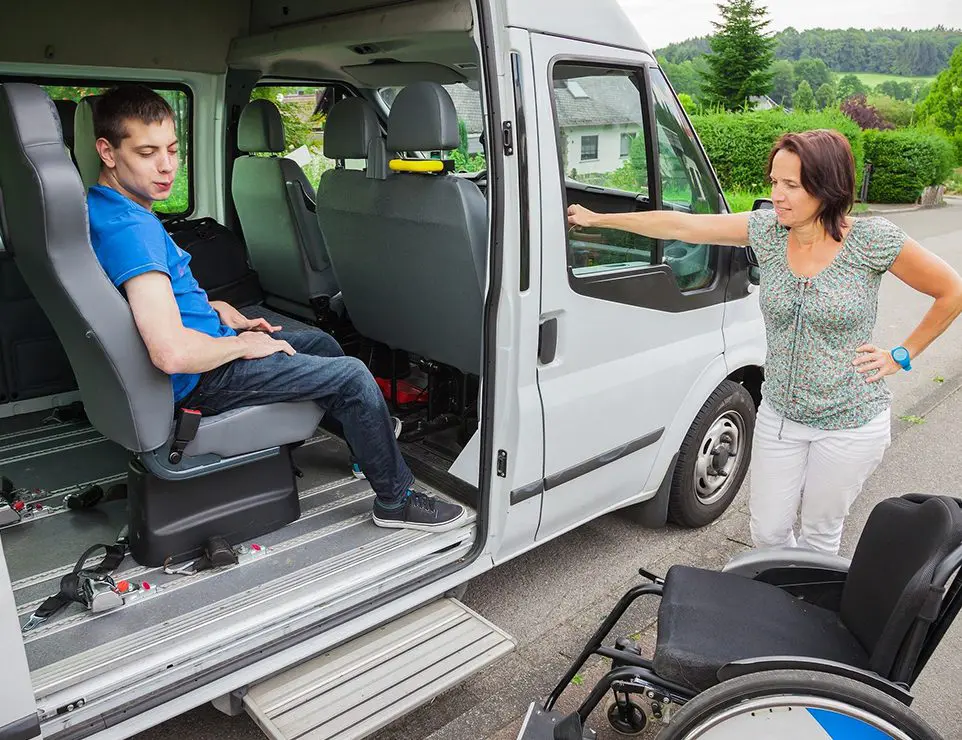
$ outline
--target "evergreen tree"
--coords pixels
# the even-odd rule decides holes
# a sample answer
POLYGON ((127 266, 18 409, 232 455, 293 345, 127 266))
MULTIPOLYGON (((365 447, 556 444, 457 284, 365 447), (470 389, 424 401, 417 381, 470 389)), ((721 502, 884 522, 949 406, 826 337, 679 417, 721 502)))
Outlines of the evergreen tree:
POLYGON ((717 32, 711 39, 712 53, 708 56, 709 70, 705 77, 705 95, 709 104, 717 104, 731 110, 742 108, 749 97, 768 94, 771 88, 774 39, 766 30, 770 22, 766 17, 767 8, 756 5, 756 0, 724 0, 718 6, 724 22, 713 22, 717 32))
POLYGON ((815 92, 815 100, 819 109, 825 109, 834 106, 836 101, 836 93, 835 89, 831 84, 825 83, 820 86, 815 92))
POLYGON ((793 97, 793 105, 795 109, 806 112, 814 110, 815 104, 815 98, 811 86, 807 80, 802 80, 797 89, 793 97))

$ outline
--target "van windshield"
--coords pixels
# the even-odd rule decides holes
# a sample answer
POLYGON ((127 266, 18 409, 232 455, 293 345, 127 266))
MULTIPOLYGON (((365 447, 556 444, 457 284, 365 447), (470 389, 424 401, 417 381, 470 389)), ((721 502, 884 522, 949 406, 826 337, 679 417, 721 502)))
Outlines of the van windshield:
MULTIPOLYGON (((438 158, 453 159, 456 172, 478 172, 486 169, 485 151, 481 141, 483 130, 483 114, 480 91, 473 88, 465 83, 455 83, 442 86, 450 95, 457 110, 460 140, 460 144, 457 149, 450 151, 422 152, 424 156, 438 158)), ((388 112, 397 95, 404 88, 400 87, 383 87, 378 90, 378 97, 388 112)))

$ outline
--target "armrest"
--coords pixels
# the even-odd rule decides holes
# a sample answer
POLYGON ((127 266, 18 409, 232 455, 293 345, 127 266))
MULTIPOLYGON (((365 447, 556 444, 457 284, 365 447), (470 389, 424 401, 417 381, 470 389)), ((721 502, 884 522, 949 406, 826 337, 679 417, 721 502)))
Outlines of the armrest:
POLYGON ((831 674, 858 681, 882 692, 908 706, 912 704, 913 698, 907 689, 884 678, 876 673, 833 661, 801 656, 768 656, 730 662, 721 667, 716 674, 720 682, 746 675, 771 670, 806 670, 831 674))
POLYGON ((752 579, 769 570, 797 567, 824 571, 829 574, 847 575, 851 560, 842 557, 818 552, 802 548, 771 548, 746 552, 731 559, 722 570, 752 579))

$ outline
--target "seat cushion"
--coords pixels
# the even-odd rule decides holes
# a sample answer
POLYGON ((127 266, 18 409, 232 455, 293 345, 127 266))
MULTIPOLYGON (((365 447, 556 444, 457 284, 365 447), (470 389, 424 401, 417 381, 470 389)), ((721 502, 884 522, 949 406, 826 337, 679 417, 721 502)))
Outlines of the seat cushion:
POLYGON ((323 415, 319 406, 312 401, 301 401, 245 407, 204 418, 195 437, 186 447, 185 454, 191 456, 214 454, 224 458, 279 446, 301 442, 313 436, 323 415))
POLYGON ((683 566, 673 566, 668 572, 658 618, 658 633, 653 668, 659 676, 696 691, 702 691, 718 683, 716 673, 723 665, 736 660, 769 656, 800 656, 826 659, 866 669, 870 660, 864 649, 841 623, 836 613, 798 600, 777 587, 737 575, 683 566))

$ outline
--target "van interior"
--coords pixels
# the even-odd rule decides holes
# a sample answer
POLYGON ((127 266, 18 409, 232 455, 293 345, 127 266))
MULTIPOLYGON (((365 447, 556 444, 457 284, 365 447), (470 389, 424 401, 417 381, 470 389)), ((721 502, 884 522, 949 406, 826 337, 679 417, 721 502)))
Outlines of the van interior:
POLYGON ((111 575, 130 590, 123 606, 97 614, 73 602, 22 632, 39 709, 48 718, 71 709, 78 696, 103 708, 84 728, 63 723, 62 737, 83 735, 123 714, 124 694, 153 687, 157 703, 176 693, 178 677, 215 674, 346 618, 462 562, 476 542, 479 487, 479 407, 490 216, 485 193, 483 85, 475 8, 466 0, 277 2, 273 0, 177 0, 160 6, 85 3, 51 15, 39 4, 17 6, 0 32, 0 181, 3 197, 0 264, 0 470, 6 480, 0 535, 23 626, 93 544, 112 544, 126 528, 132 551, 111 575), (96 95, 117 81, 141 82, 159 91, 175 108, 183 162, 173 195, 155 211, 177 244, 192 255, 192 269, 209 296, 288 329, 310 326, 328 331, 370 368, 402 426, 398 442, 422 489, 464 503, 472 514, 460 529, 443 533, 380 529, 371 523, 372 489, 352 474, 347 447, 314 404, 275 404, 202 420, 192 435, 172 405, 167 381, 147 364, 120 294, 98 273, 85 229, 82 196, 98 175, 91 116, 96 95), (204 557, 206 537, 229 532, 238 564, 195 570, 189 564, 204 557), (35 96, 17 83, 39 84, 55 105, 58 133, 35 96))

